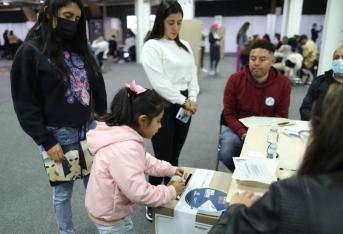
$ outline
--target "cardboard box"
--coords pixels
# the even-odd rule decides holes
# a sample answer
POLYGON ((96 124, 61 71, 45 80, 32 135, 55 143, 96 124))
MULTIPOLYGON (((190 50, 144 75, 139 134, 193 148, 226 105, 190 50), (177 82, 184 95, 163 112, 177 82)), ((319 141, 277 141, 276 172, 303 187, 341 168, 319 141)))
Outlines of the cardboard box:
MULTIPOLYGON (((154 233, 159 234, 200 234, 207 233, 217 221, 221 213, 222 212, 209 212, 199 211, 195 208, 191 208, 186 202, 185 198, 188 192, 196 188, 209 188, 208 191, 215 189, 226 193, 230 187, 231 179, 231 174, 222 172, 202 169, 186 168, 187 173, 192 173, 192 177, 180 199, 181 200, 174 200, 161 207, 154 208, 154 219, 153 223, 154 227, 154 233)), ((179 177, 173 177, 172 180, 179 179, 179 177)), ((226 201, 226 196, 224 202, 226 201)))

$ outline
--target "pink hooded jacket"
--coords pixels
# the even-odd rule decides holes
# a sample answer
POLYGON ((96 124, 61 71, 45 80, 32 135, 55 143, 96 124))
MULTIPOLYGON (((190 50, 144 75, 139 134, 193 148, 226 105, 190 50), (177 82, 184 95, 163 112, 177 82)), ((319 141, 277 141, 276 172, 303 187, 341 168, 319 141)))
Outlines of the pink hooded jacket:
POLYGON ((146 152, 144 140, 136 131, 127 126, 114 126, 110 127, 102 122, 97 122, 96 128, 87 132, 87 139, 90 150, 95 156, 87 188, 85 200, 85 206, 90 215, 97 218, 108 221, 118 220, 132 213, 135 203, 143 204, 154 207, 162 205, 176 198, 176 192, 173 186, 167 186, 163 185, 153 186, 146 181, 145 174, 156 176, 171 176, 175 174, 176 167, 171 166, 168 162, 157 159, 146 152))

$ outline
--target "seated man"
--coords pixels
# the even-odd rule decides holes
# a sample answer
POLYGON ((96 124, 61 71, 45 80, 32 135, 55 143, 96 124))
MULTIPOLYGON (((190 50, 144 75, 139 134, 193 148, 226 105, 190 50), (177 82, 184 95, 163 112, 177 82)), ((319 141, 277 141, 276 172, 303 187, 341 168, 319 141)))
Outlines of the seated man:
POLYGON ((343 83, 343 46, 339 46, 335 51, 333 55, 333 61, 331 70, 327 71, 322 75, 314 79, 310 87, 309 88, 307 93, 303 100, 300 110, 301 120, 306 120, 306 121, 310 120, 310 117, 313 103, 317 100, 324 97, 328 88, 330 84, 335 83, 343 83))
POLYGON ((239 155, 248 129, 238 120, 241 118, 255 116, 283 117, 287 118, 290 102, 291 83, 288 78, 281 74, 272 66, 275 59, 273 54, 275 50, 274 45, 268 42, 257 41, 251 48, 249 59, 249 65, 242 70, 231 75, 225 87, 223 100, 224 106, 224 117, 228 127, 223 132, 220 137, 220 144, 221 148, 219 154, 219 159, 233 172, 234 168, 232 157, 239 155))

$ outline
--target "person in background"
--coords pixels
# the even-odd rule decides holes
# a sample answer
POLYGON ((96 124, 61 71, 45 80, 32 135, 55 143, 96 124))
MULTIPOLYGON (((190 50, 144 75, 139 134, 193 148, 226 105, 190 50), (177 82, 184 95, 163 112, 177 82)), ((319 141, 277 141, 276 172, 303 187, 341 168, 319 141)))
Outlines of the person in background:
MULTIPOLYGON (((303 52, 302 50, 304 60, 303 63, 304 68, 308 69, 309 70, 313 73, 313 71, 317 57, 317 53, 318 53, 316 44, 310 38, 309 40, 306 34, 300 36, 300 41, 303 46, 303 52)), ((305 81, 304 83, 306 83, 305 81)))
POLYGON ((85 205, 91 219, 95 224, 100 234, 110 234, 135 233, 130 215, 134 209, 135 203, 157 207, 173 200, 184 190, 185 185, 183 180, 174 181, 170 186, 160 185, 156 186, 150 184, 146 181, 145 174, 157 176, 170 176, 177 175, 181 177, 184 173, 184 169, 172 166, 169 162, 159 160, 147 153, 144 138, 149 139, 155 135, 161 127, 161 120, 164 113, 165 101, 155 91, 143 88, 132 81, 128 86, 121 89, 115 96, 111 105, 111 112, 97 121, 95 129, 90 130, 87 134, 87 140, 90 149, 95 157, 85 197, 85 205))
POLYGON ((216 224, 210 230, 209 234, 229 234, 233 233, 237 234, 244 233, 256 234, 261 233, 277 233, 330 234, 343 233, 343 224, 341 218, 343 211, 343 169, 343 137, 341 129, 343 129, 343 107, 342 103, 343 97, 343 86, 332 85, 329 89, 323 101, 316 103, 313 112, 311 122, 311 132, 305 154, 297 175, 287 179, 275 182, 270 187, 261 199, 250 192, 240 193, 236 193, 231 200, 227 209, 221 216, 216 224))
POLYGON ((267 34, 264 34, 261 40, 263 41, 270 42, 271 42, 271 40, 269 34, 265 33, 267 34))
POLYGON ((246 44, 247 38, 247 30, 249 29, 250 25, 250 23, 249 22, 245 22, 241 27, 238 32, 236 37, 237 51, 236 72, 237 70, 238 72, 241 68, 240 53, 242 47, 243 49, 245 42, 246 44))
POLYGON ((281 61, 272 65, 279 71, 284 72, 285 75, 292 80, 294 78, 296 78, 298 71, 301 69, 303 61, 303 56, 298 52, 297 48, 297 42, 295 38, 289 38, 288 41, 287 45, 283 45, 280 49, 280 50, 275 52, 274 55, 280 57, 281 61))
POLYGON ((94 52, 96 59, 97 57, 98 63, 101 69, 103 69, 103 60, 106 59, 107 59, 107 55, 109 51, 109 43, 104 39, 105 38, 101 36, 92 42, 91 47, 94 51, 94 52))
POLYGON ((258 35, 256 34, 251 37, 248 38, 248 39, 242 48, 241 47, 240 54, 240 62, 242 67, 245 67, 249 62, 249 57, 251 48, 256 42, 260 40, 258 35))
POLYGON ((3 34, 4 48, 4 54, 1 56, 6 57, 9 53, 10 49, 9 48, 9 42, 8 37, 9 31, 10 30, 6 29, 3 34))
POLYGON ((278 50, 281 46, 282 44, 281 37, 280 33, 275 33, 274 36, 274 45, 276 46, 276 50, 278 50))
POLYGON ((205 53, 206 37, 207 37, 205 32, 203 31, 205 30, 202 30, 201 35, 201 41, 200 45, 201 49, 200 54, 200 67, 202 71, 206 73, 207 72, 209 71, 204 67, 204 57, 205 53))
MULTIPOLYGON (((178 165, 179 156, 187 136, 191 121, 191 116, 195 114, 197 110, 197 98, 199 90, 197 71, 192 50, 188 42, 180 39, 179 34, 181 28, 183 17, 183 12, 179 3, 174 0, 163 0, 158 7, 153 28, 148 41, 144 45, 142 51, 142 65, 152 86, 169 104, 165 111, 162 121, 162 127, 157 134, 152 137, 152 143, 155 155, 159 159, 168 161, 174 166, 178 165)), ((154 185, 158 185, 162 183, 163 178, 149 177, 149 182, 154 185)), ((152 220, 151 208, 147 208, 146 218, 152 220)), ((165 185, 169 182, 169 178, 165 177, 164 181, 165 185)))
POLYGON ((85 136, 94 115, 103 115, 107 109, 105 84, 103 78, 87 44, 85 11, 81 0, 70 0, 66 1, 54 0, 46 0, 40 10, 37 22, 30 30, 25 40, 18 50, 14 59, 11 72, 11 89, 14 108, 20 124, 24 131, 33 138, 41 153, 43 161, 52 189, 52 200, 60 234, 66 234, 75 233, 72 217, 71 199, 73 190, 74 181, 82 178, 85 187, 87 186, 91 163, 93 158, 89 155, 85 140, 85 136), (59 168, 58 172, 55 168, 59 168))
POLYGON ((18 47, 19 41, 18 37, 16 36, 12 30, 10 32, 9 30, 8 37, 8 42, 11 55, 11 58, 14 58, 14 56, 18 47))
POLYGON ((312 41, 316 43, 317 40, 320 32, 323 30, 323 26, 321 24, 319 31, 317 28, 317 24, 315 23, 313 23, 311 31, 311 37, 312 41))
POLYGON ((343 46, 340 46, 335 50, 333 54, 332 69, 328 70, 324 74, 319 76, 314 79, 307 92, 304 98, 299 111, 300 111, 301 120, 305 120, 307 121, 311 119, 311 113, 313 105, 317 100, 322 99, 325 95, 329 86, 332 84, 343 84, 343 46))
POLYGON ((117 43, 115 35, 113 34, 108 42, 109 44, 109 50, 108 55, 112 56, 114 58, 118 57, 117 56, 117 43))
POLYGON ((258 41, 251 47, 249 61, 249 65, 243 68, 242 70, 231 75, 228 80, 224 92, 223 102, 224 110, 223 112, 225 121, 227 125, 222 132, 219 138, 220 151, 219 152, 219 158, 229 170, 234 171, 234 166, 232 157, 240 155, 243 143, 247 133, 247 128, 238 119, 253 116, 280 117, 287 118, 289 109, 290 102, 291 84, 288 78, 281 74, 272 66, 275 60, 274 56, 275 48, 272 43, 262 41, 258 41))
POLYGON ((218 30, 220 27, 218 23, 213 23, 215 24, 212 24, 209 36, 210 50, 210 75, 215 75, 217 72, 217 68, 220 58, 220 46, 221 38, 219 34, 218 30))

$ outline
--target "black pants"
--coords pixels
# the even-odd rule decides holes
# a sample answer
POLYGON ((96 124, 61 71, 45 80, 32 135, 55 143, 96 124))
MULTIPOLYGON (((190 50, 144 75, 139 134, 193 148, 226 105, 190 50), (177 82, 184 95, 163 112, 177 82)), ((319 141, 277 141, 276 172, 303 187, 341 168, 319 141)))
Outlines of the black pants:
POLYGON ((216 72, 217 68, 220 58, 220 49, 219 47, 211 46, 210 49, 210 68, 211 70, 215 70, 216 72))
MULTIPOLYGON (((176 104, 170 104, 170 106, 165 109, 163 118, 162 119, 162 126, 152 139, 152 142, 155 155, 156 158, 170 162, 174 166, 178 166, 178 161, 180 153, 186 139, 191 121, 191 117, 186 124, 177 119, 176 120, 176 115, 179 110, 181 106, 176 104)), ((161 184, 163 177, 153 177, 149 177, 149 182, 153 185, 157 185, 161 184)), ((164 184, 166 184, 170 181, 170 177, 164 177, 164 184)))

